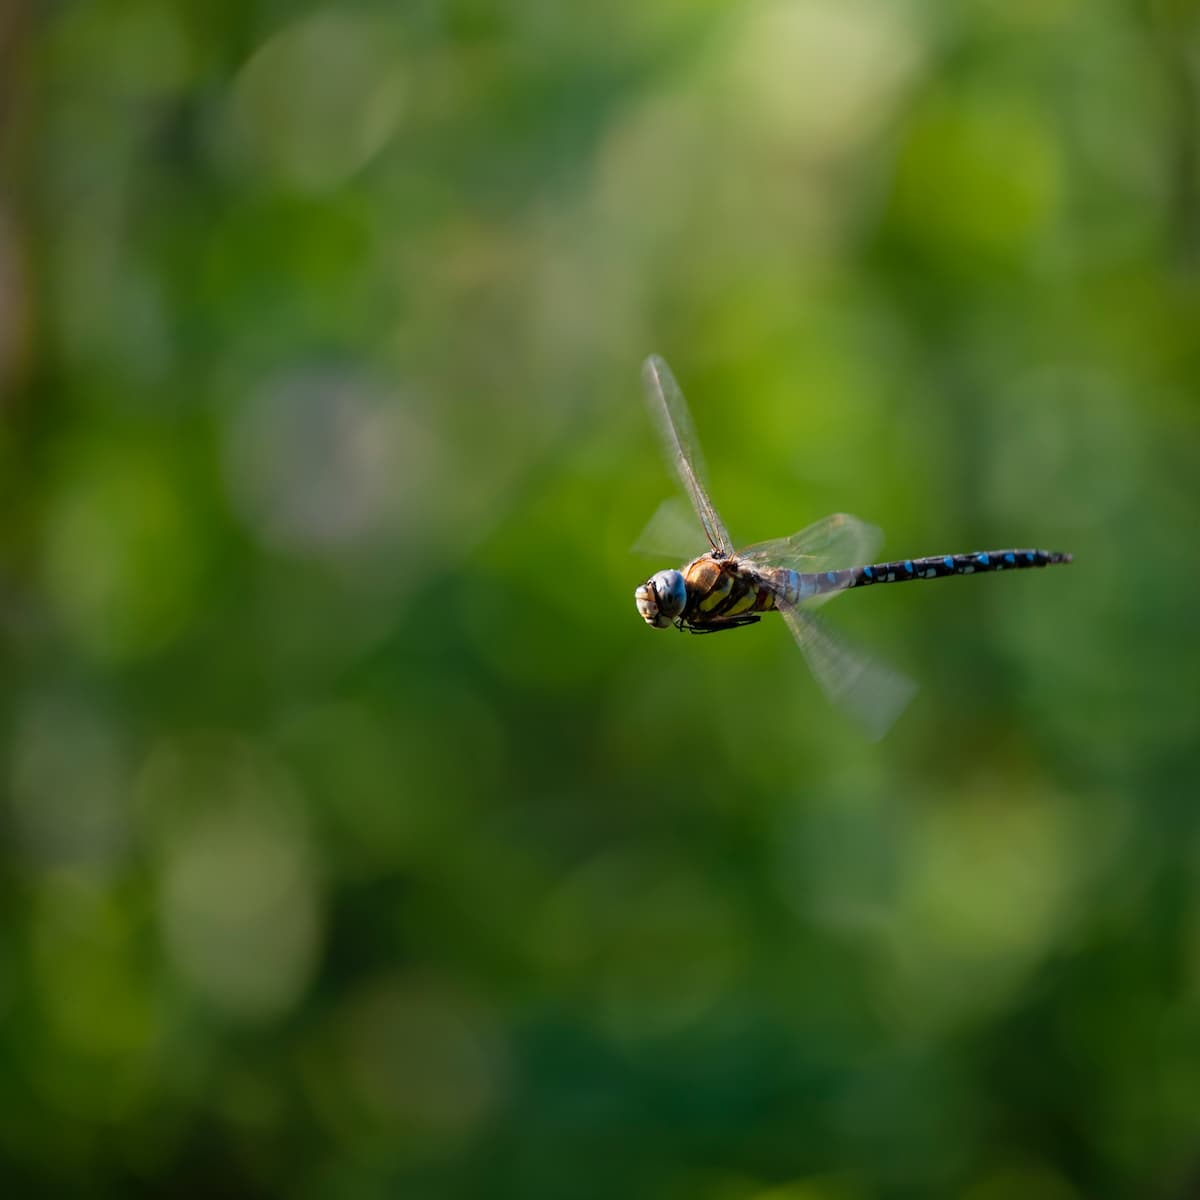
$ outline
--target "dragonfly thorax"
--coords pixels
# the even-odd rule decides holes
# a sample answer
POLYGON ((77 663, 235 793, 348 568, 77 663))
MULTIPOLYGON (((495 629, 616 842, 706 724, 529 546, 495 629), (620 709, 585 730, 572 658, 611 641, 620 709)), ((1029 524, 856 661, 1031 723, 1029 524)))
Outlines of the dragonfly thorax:
POLYGON ((647 624, 655 628, 667 628, 683 611, 688 597, 683 573, 676 569, 667 569, 657 573, 636 589, 635 599, 639 613, 647 624))

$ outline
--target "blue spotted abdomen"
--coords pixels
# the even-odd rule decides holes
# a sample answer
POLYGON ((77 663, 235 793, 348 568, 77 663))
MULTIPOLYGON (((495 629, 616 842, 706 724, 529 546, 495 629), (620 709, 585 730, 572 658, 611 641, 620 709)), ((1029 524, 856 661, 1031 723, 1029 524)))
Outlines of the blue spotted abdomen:
POLYGON ((1070 562, 1073 557, 1069 554, 1033 549, 1014 549, 900 560, 813 574, 800 574, 796 581, 801 598, 837 590, 874 584, 906 582, 916 580, 1037 567, 1070 562))

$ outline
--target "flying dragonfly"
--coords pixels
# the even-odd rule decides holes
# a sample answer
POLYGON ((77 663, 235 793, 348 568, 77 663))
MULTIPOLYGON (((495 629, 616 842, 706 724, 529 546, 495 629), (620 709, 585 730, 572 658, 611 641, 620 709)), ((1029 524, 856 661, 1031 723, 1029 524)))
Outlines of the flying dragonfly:
POLYGON ((690 500, 710 549, 679 568, 660 570, 635 590, 638 612, 651 628, 675 627, 699 635, 754 625, 765 612, 778 611, 794 636, 814 674, 834 703, 850 712, 875 738, 883 735, 917 689, 906 677, 856 651, 831 633, 812 610, 842 591, 871 585, 1048 566, 1072 561, 1072 554, 1032 549, 1016 549, 942 555, 861 565, 875 554, 883 538, 879 529, 843 512, 829 516, 788 537, 759 543, 736 551, 725 525, 709 497, 698 444, 685 400, 666 362, 652 355, 643 366, 644 391, 669 461, 690 500))

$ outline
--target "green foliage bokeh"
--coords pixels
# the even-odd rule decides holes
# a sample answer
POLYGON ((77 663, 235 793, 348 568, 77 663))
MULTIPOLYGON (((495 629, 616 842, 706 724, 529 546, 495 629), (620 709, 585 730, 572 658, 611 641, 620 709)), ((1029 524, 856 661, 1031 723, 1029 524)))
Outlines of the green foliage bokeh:
POLYGON ((1190 0, 813 0, 334 4, 17 0, 0 20, 0 611, 4 645, 0 873, 0 1180, 12 1194, 864 1200, 868 1197, 1071 1198, 1191 1195, 1200 1166, 1200 645, 1195 630, 1200 462, 1200 9, 1190 0), (669 359, 689 397, 725 521, 748 543, 845 509, 885 527, 889 558, 1017 545, 1075 552, 1070 568, 862 592, 828 610, 843 635, 919 680, 921 692, 884 741, 869 744, 826 703, 779 621, 715 639, 650 633, 636 617, 633 587, 664 562, 629 551, 672 483, 639 397, 638 366, 652 350, 669 359))

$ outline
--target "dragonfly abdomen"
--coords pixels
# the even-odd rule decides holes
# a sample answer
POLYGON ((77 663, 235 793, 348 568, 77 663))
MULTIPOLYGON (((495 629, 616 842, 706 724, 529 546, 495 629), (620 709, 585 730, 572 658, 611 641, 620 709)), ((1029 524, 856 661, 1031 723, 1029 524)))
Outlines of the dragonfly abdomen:
POLYGON ((874 584, 907 582, 916 580, 1038 567, 1069 562, 1073 559, 1070 554, 1033 549, 1012 549, 964 554, 935 556, 894 561, 808 575, 799 575, 801 596, 817 594, 874 584))

